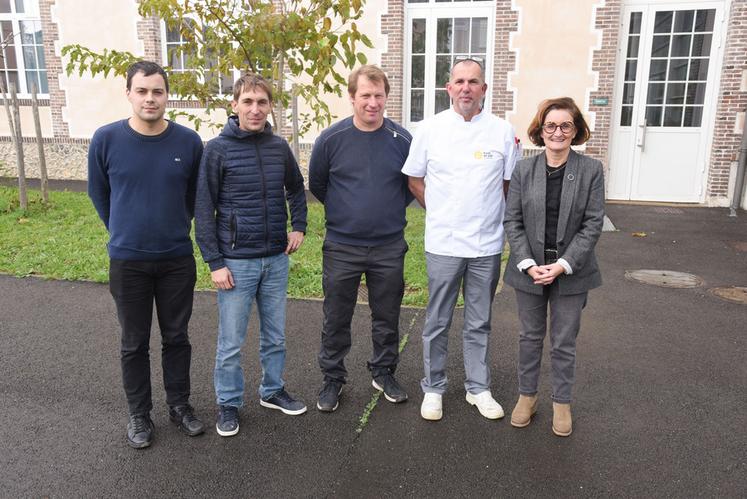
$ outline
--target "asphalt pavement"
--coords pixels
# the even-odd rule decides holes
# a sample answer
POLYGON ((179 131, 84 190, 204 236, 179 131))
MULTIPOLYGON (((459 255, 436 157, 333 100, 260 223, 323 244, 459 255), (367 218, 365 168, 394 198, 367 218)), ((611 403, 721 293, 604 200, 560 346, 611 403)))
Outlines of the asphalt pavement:
MULTIPOLYGON (((288 307, 286 380, 289 391, 307 401, 309 413, 294 418, 259 406, 257 392, 259 372, 256 316, 252 320, 244 355, 247 389, 240 434, 229 439, 214 432, 215 411, 212 378, 217 316, 214 292, 197 292, 190 331, 193 346, 192 403, 209 428, 204 436, 186 438, 169 424, 162 386, 157 326, 152 339, 152 371, 156 438, 151 448, 135 451, 125 443, 126 412, 118 360, 119 333, 114 307, 106 285, 0 276, 0 497, 564 497, 747 497, 747 305, 718 298, 709 291, 713 287, 747 286, 747 212, 730 219, 726 209, 609 205, 607 214, 619 231, 603 233, 597 249, 605 285, 590 294, 579 337, 573 435, 565 439, 552 435, 547 353, 542 369, 539 413, 526 429, 511 428, 508 419, 488 421, 464 401, 461 343, 462 311, 457 311, 450 335, 449 390, 444 398, 444 420, 427 422, 419 417, 423 310, 408 308, 402 310, 401 333, 407 337, 397 374, 411 398, 399 406, 375 397, 365 365, 371 351, 369 309, 358 305, 353 322, 354 344, 346 362, 350 374, 338 411, 328 415, 315 410, 321 379, 316 360, 323 311, 319 301, 290 300, 288 307), (703 284, 690 289, 662 288, 626 279, 625 272, 641 269, 687 272, 698 276, 703 284)), ((517 323, 513 291, 506 287, 495 298, 490 357, 493 394, 509 414, 516 399, 517 323)))

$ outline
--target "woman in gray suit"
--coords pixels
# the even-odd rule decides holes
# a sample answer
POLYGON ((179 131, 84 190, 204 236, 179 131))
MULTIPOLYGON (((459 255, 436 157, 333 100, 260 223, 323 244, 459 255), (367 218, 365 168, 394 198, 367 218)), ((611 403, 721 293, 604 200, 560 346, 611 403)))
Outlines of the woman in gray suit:
POLYGON ((550 312, 551 375, 553 410, 553 432, 559 436, 568 436, 572 433, 571 396, 575 378, 576 339, 580 326, 581 312, 586 303, 588 291, 601 285, 601 276, 593 250, 602 230, 604 214, 604 183, 602 163, 573 151, 570 146, 583 144, 590 136, 589 128, 575 102, 568 97, 543 100, 527 132, 534 145, 546 147, 543 153, 518 163, 511 178, 504 224, 511 251, 504 282, 515 288, 520 324, 518 375, 519 383, 519 399, 512 413, 511 424, 516 427, 526 427, 537 409, 537 393, 544 338, 547 330, 548 304, 550 312))

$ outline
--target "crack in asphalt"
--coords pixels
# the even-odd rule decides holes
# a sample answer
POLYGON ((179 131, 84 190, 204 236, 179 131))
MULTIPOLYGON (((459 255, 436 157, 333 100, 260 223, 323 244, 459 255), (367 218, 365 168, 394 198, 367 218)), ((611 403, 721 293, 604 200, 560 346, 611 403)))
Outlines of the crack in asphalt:
MULTIPOLYGON (((349 466, 351 456, 356 444, 365 428, 371 415, 375 409, 381 396, 381 392, 377 391, 371 398, 366 405, 362 414, 358 421, 359 423, 355 430, 353 439, 347 447, 345 454, 338 469, 337 476, 343 476, 343 470, 349 466)), ((424 310, 418 310, 413 316, 408 325, 405 333, 400 340, 398 350, 401 354, 409 341, 410 336, 416 322, 424 310)), ((323 497, 332 497, 336 496, 336 488, 339 484, 339 480, 335 480, 335 484, 323 497)))
MULTIPOLYGON (((381 396, 382 392, 377 391, 372 396, 370 400, 366 405, 359 419, 359 423, 355 431, 356 433, 356 440, 358 436, 365 428, 371 415, 376 407, 381 396)), ((398 348, 398 353, 402 353, 409 340, 410 334, 416 321, 420 316, 421 312, 419 311, 415 313, 407 327, 407 331, 401 339, 398 348)))

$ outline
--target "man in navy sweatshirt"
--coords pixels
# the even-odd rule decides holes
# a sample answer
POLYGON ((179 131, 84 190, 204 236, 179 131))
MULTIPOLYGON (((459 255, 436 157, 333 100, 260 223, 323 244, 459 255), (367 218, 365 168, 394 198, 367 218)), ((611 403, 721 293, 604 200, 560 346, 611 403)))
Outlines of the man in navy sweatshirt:
POLYGON ((88 153, 88 194, 109 233, 110 286, 121 328, 121 369, 129 411, 127 442, 133 448, 149 447, 155 434, 150 412, 152 408, 149 351, 149 345, 154 299, 162 338, 162 359, 163 375, 170 420, 183 432, 192 437, 203 433, 204 427, 189 404, 191 347, 188 337, 188 323, 191 316, 196 272, 191 240, 189 235, 194 209, 196 179, 203 146, 197 133, 164 118, 168 95, 168 79, 163 69, 154 62, 140 61, 128 67, 126 93, 133 110, 132 117, 101 127, 93 136, 88 153))
POLYGON ((245 341, 252 303, 256 301, 260 320, 259 349, 262 376, 259 387, 260 405, 290 415, 306 413, 306 405, 287 394, 282 376, 285 363, 285 322, 289 261, 288 255, 296 251, 304 240, 307 213, 303 177, 286 141, 273 133, 267 120, 272 104, 272 88, 263 77, 247 73, 234 83, 233 113, 219 136, 208 142, 200 167, 196 211, 196 238, 204 259, 209 264, 212 281, 218 292, 219 324, 214 378, 216 401, 219 407, 216 428, 218 434, 227 438, 239 432, 239 408, 243 405, 244 375, 241 363, 241 349, 245 341), (290 207, 292 231, 288 232, 286 200, 290 207))
POLYGON ((351 346, 351 323, 361 276, 365 274, 372 317, 373 354, 368 364, 373 380, 373 387, 382 392, 388 401, 396 403, 407 401, 407 394, 394 377, 399 357, 399 313, 404 291, 404 258, 408 247, 404 237, 406 205, 413 199, 407 187, 407 178, 400 171, 408 155, 411 137, 407 130, 383 116, 390 87, 386 75, 376 66, 366 65, 354 71, 349 77, 348 90, 353 109, 353 116, 343 120, 323 131, 314 145, 310 162, 309 186, 311 191, 325 206, 326 236, 323 246, 323 261, 324 317, 319 362, 324 378, 317 405, 319 411, 330 412, 336 410, 347 372, 343 361, 351 346))

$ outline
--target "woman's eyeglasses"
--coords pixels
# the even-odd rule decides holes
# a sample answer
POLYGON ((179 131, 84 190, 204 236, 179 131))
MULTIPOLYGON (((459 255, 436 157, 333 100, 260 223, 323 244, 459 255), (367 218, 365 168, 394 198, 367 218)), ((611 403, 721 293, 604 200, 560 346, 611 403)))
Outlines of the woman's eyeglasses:
POLYGON ((569 134, 576 128, 572 122, 565 122, 558 124, 552 122, 548 122, 543 125, 543 129, 546 134, 551 135, 555 133, 556 129, 560 128, 561 132, 565 135, 569 134))

